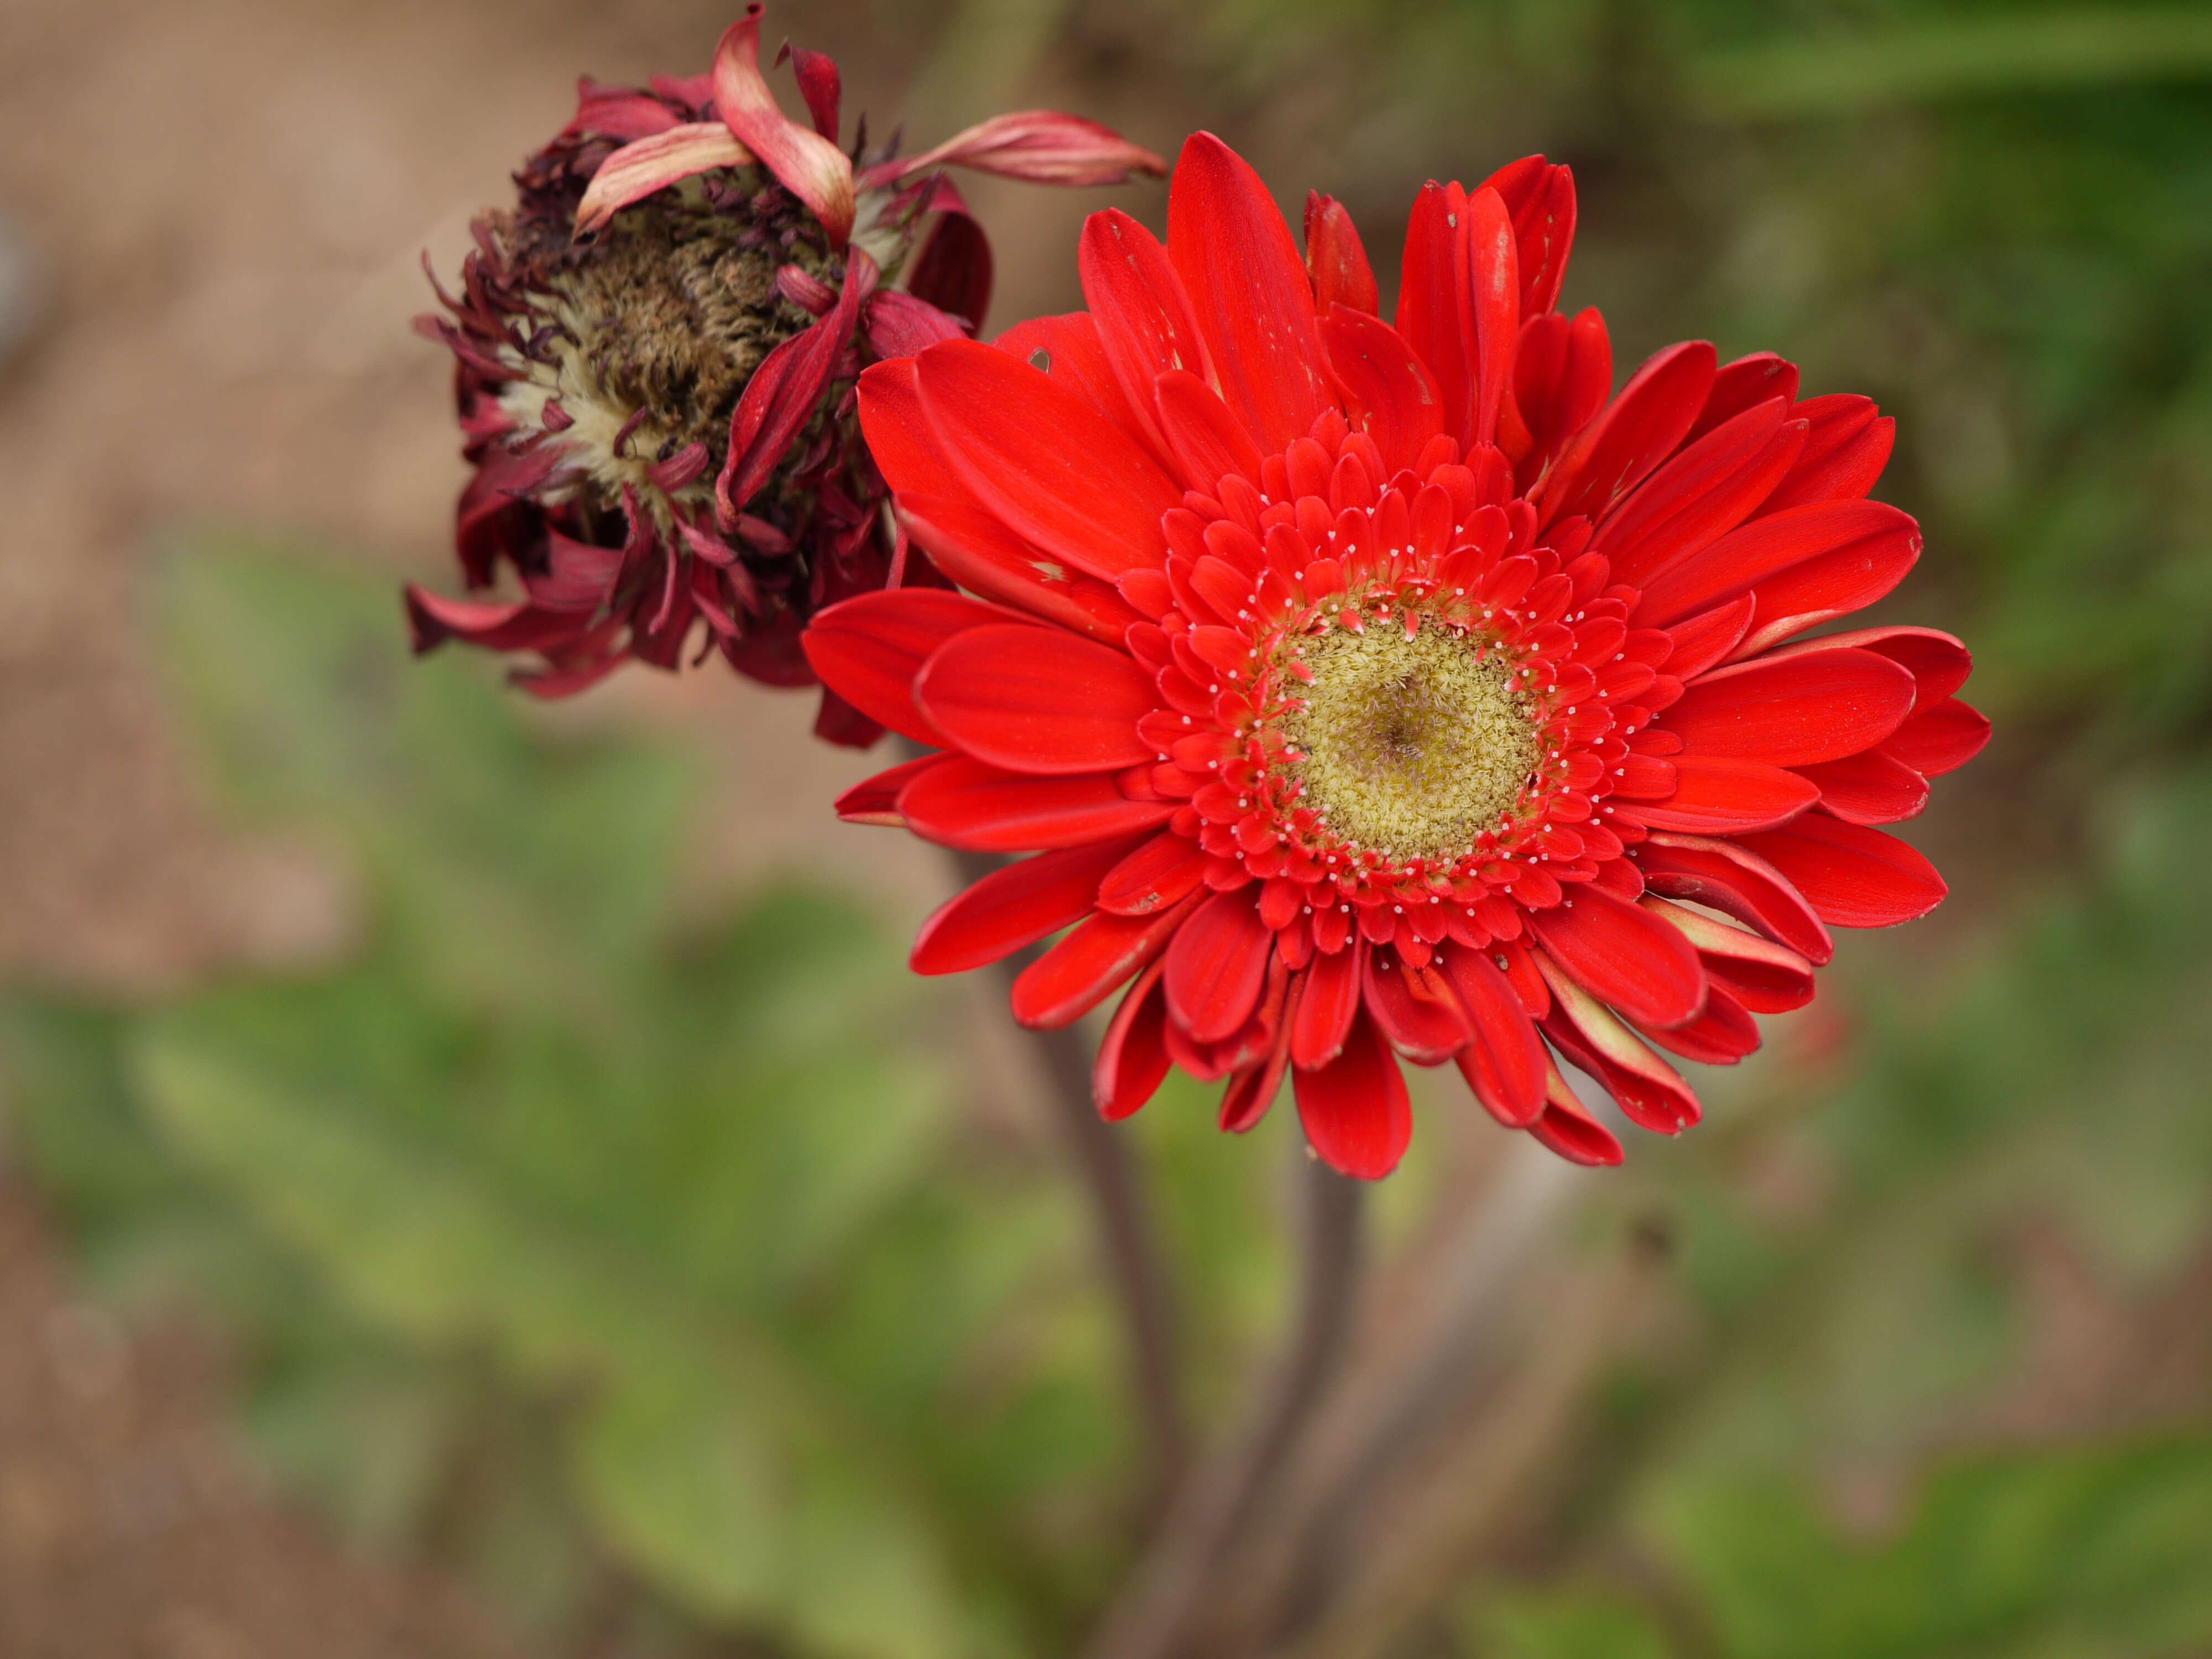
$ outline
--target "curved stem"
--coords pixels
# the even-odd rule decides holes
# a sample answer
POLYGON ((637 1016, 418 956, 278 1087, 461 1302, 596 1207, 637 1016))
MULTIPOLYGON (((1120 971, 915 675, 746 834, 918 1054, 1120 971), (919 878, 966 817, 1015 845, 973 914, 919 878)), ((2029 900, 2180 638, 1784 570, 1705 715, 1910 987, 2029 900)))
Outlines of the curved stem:
MULTIPOLYGON (((1092 1044, 1080 1028, 1033 1031, 1043 1056, 1056 1113, 1091 1203, 1103 1261, 1124 1326, 1131 1386, 1142 1425, 1150 1466, 1147 1492, 1154 1495, 1166 1492, 1181 1470, 1190 1440, 1182 1407, 1174 1304, 1127 1141, 1096 1111, 1091 1091, 1092 1044)), ((954 849, 949 852, 964 887, 1001 866, 1004 860, 993 854, 954 849)), ((1000 962, 995 969, 1008 985, 1041 951, 1033 945, 1000 962)))
POLYGON ((1304 1152, 1300 1182, 1303 1215, 1302 1286, 1297 1321, 1285 1350, 1263 1379, 1247 1418, 1249 1427, 1191 1474, 1144 1562, 1085 1650, 1087 1659, 1173 1659, 1185 1650, 1212 1571, 1267 1496, 1290 1450, 1317 1410, 1341 1355, 1352 1315, 1362 1256, 1362 1187, 1304 1152))

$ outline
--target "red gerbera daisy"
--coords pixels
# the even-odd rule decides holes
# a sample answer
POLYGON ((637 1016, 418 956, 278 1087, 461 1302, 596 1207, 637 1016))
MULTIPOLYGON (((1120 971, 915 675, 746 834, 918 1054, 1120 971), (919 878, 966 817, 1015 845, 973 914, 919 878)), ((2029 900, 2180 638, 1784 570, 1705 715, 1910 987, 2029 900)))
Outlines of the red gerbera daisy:
MULTIPOLYGON (((760 3, 724 33, 710 74, 634 91, 582 82, 576 117, 518 173, 519 207, 479 219, 460 294, 419 325, 453 349, 466 454, 477 468, 459 503, 457 544, 468 585, 481 589, 510 564, 526 595, 515 602, 454 600, 412 586, 407 599, 418 650, 452 638, 543 659, 517 678, 548 697, 582 690, 628 659, 672 669, 696 635, 741 672, 775 685, 812 682, 796 637, 813 609, 850 594, 934 574, 884 532, 884 489, 852 418, 854 380, 866 364, 970 331, 982 318, 993 278, 988 244, 941 168, 956 164, 1047 184, 1109 184, 1165 163, 1097 124, 1047 111, 1000 116, 912 159, 880 153, 860 166, 838 147, 840 79, 830 58, 799 48, 790 54, 813 125, 787 118, 758 66, 760 3)), ((880 728, 828 696, 817 730, 837 742, 872 743, 880 728)))
POLYGON ((1430 184, 1413 207, 1395 326, 1380 320, 1370 267, 1340 206, 1311 199, 1304 263, 1257 176, 1215 137, 1188 142, 1174 179, 1166 246, 1121 213, 1093 216, 1080 246, 1088 311, 930 349, 863 376, 863 425, 913 536, 971 593, 881 592, 824 611, 804 641, 823 680, 876 719, 936 750, 850 791, 839 810, 957 848, 1038 854, 981 879, 930 918, 912 957, 924 973, 972 968, 1077 924, 1017 981, 1013 1012, 1029 1026, 1064 1026, 1128 985, 1097 1054, 1095 1093, 1109 1117, 1135 1111, 1173 1065, 1226 1084, 1222 1126, 1250 1127, 1289 1076, 1311 1146, 1346 1174, 1378 1177, 1399 1162, 1412 1126, 1399 1060, 1455 1062, 1489 1111, 1576 1161, 1614 1163, 1620 1147, 1563 1081, 1553 1052, 1602 1082, 1636 1123, 1672 1133, 1698 1119, 1696 1096, 1657 1051, 1730 1064, 1759 1044, 1753 1016, 1806 1004, 1834 926, 1887 926, 1926 913, 1947 890, 1924 857, 1875 827, 1920 811, 1928 781, 1978 751, 1988 724, 1955 696, 1971 665, 1958 640, 1918 627, 1804 635, 1887 594, 1918 556, 1914 520, 1865 497, 1889 455, 1893 426, 1863 397, 1796 398, 1797 370, 1767 354, 1720 366, 1705 342, 1660 352, 1615 397, 1603 321, 1554 310, 1575 222, 1570 173, 1532 156, 1471 191, 1430 184))

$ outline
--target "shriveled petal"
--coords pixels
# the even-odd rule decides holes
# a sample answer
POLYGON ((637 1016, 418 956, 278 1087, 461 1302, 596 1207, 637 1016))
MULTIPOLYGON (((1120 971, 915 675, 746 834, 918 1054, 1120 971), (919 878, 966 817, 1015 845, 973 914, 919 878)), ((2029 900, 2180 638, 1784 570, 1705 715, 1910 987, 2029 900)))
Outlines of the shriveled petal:
POLYGON ((1295 1069, 1292 1075, 1301 1121, 1313 1150, 1334 1170, 1354 1178, 1376 1180, 1390 1173, 1401 1159, 1413 1133, 1410 1100, 1400 1066, 1367 1018, 1357 1015, 1337 1056, 1319 1070, 1295 1069))
POLYGON ((879 358, 892 359, 913 356, 932 344, 966 337, 962 320, 908 293, 884 289, 872 295, 863 312, 862 331, 879 358))
POLYGON ((820 679, 863 713, 902 735, 939 748, 951 746, 913 700, 914 682, 924 662, 945 642, 969 629, 1024 622, 1018 613, 938 588, 903 588, 862 593, 819 611, 800 641, 808 664, 820 679))
POLYGON ((971 756, 1012 771, 1042 775, 1088 773, 1128 766, 1153 758, 1152 750, 1137 735, 1136 722, 1159 704, 1154 683, 1125 653, 1056 629, 1024 623, 964 630, 930 656, 914 683, 914 699, 933 726, 971 756))
POLYGON ((1923 915, 1940 903, 1948 892, 1947 884, 1926 858, 1907 844, 1878 830, 1845 823, 1823 814, 1808 814, 1784 829, 1745 837, 1746 848, 1768 861, 1794 885, 1823 921, 1833 926, 1873 927, 1893 926, 1923 915))
POLYGON ((1181 501, 1182 493, 1143 449, 1083 399, 1015 358, 981 342, 955 341, 931 348, 915 360, 920 395, 943 452, 966 488, 1018 535, 1091 574, 1111 580, 1131 568, 1159 566, 1166 551, 1160 516, 1181 501))
POLYGON ((631 141, 609 156, 592 178, 577 208, 575 234, 580 237, 596 233, 622 210, 680 180, 720 167, 736 167, 750 164, 755 157, 721 122, 679 125, 631 141))
POLYGON ((1762 658, 1714 671, 1696 680, 1660 719, 1664 728, 1678 734, 1692 754, 1761 761, 1779 767, 1801 767, 1841 759, 1871 748, 1893 732, 1912 708, 1916 688, 1911 674, 1895 661, 1869 651, 1846 648, 1814 651, 1784 658, 1762 658))
POLYGON ((971 850, 1009 852, 1053 849, 1129 835, 1159 825, 1172 815, 1178 803, 1130 800, 1122 794, 1113 775, 1037 776, 1010 773, 964 756, 956 756, 917 778, 900 797, 899 809, 913 832, 939 844, 971 850))
POLYGON ((856 327, 862 307, 874 291, 880 272, 864 250, 853 249, 848 256, 844 283, 836 307, 798 335, 777 346, 752 374, 733 413, 727 459, 714 487, 718 520, 726 531, 737 527, 741 510, 776 472, 798 434, 817 417, 822 398, 856 327))
POLYGON ((1197 900, 1194 896, 1182 905, 1151 918, 1133 919, 1102 915, 1092 915, 1022 972, 1012 989, 1012 1010, 1018 1023, 1032 1029, 1055 1030, 1072 1024, 1160 955, 1197 900))
POLYGON ((934 167, 956 166, 1039 184, 1074 186, 1119 185, 1137 175, 1164 177, 1169 170, 1164 159, 1097 122, 1055 111, 1035 110, 1003 113, 966 129, 927 152, 872 167, 863 177, 866 188, 881 187, 934 167))
POLYGON ((1091 912, 1100 878, 1130 848, 1127 838, 1045 853, 994 870, 939 908, 919 929, 908 963, 918 975, 944 975, 987 965, 1082 919, 1091 912))
POLYGON ((1311 287, 1285 220, 1255 172, 1216 137, 1201 131, 1185 142, 1170 189, 1169 252, 1190 300, 1224 400, 1267 453, 1279 452, 1308 433, 1316 417, 1335 403, 1323 371, 1311 287))
POLYGON ((783 115, 763 76, 758 63, 758 35, 764 4, 754 0, 742 17, 725 32, 715 55, 712 71, 715 112, 733 135, 787 188, 811 209, 827 231, 833 248, 842 252, 851 234, 856 210, 854 179, 850 161, 833 141, 783 115))
POLYGON ((1203 902, 1184 922, 1167 951, 1166 981, 1170 1015, 1193 1038, 1201 1042, 1220 1042, 1237 1032, 1251 1016, 1265 982, 1268 960, 1273 951, 1273 936, 1260 922, 1255 907, 1255 890, 1249 887, 1233 892, 1215 894, 1203 902))
POLYGON ((1619 810, 1652 828, 1707 835, 1732 835, 1785 823, 1814 805, 1820 794, 1817 787, 1797 775, 1762 762, 1684 754, 1673 758, 1676 789, 1666 800, 1624 803, 1619 810))
POLYGON ((1644 1023, 1659 1026, 1678 1025, 1694 1018, 1703 1005, 1707 984, 1695 951, 1680 933, 1638 907, 1593 885, 1583 885, 1571 904, 1529 913, 1528 926, 1553 960, 1595 996, 1644 1023))

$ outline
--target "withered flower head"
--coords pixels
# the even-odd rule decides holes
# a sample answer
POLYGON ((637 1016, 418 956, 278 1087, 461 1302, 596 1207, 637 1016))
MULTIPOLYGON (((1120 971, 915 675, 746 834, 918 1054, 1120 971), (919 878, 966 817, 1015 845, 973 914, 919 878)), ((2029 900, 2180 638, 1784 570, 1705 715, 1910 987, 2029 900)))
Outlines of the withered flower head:
MULTIPOLYGON (((576 117, 516 173, 517 204, 479 217, 457 297, 438 289, 446 311, 417 320, 456 356, 459 415, 475 472, 459 504, 456 545, 469 587, 490 588, 510 565, 522 598, 453 599, 411 585, 406 596, 417 650, 452 639, 536 657, 515 678, 549 698, 585 689, 629 658, 668 669, 718 651, 738 672, 772 685, 814 683, 797 638, 816 609, 865 590, 943 580, 896 529, 855 416, 856 378, 868 365, 975 331, 992 288, 990 246, 942 168, 955 164, 1044 184, 1100 185, 1166 170, 1160 159, 1096 124, 1048 111, 1000 115, 911 159, 866 152, 865 122, 850 156, 838 146, 840 76, 827 55, 787 47, 812 126, 786 118, 758 65, 760 3, 726 31, 708 74, 623 90, 583 81, 576 117)), ((866 745, 879 726, 826 690, 816 730, 830 740, 866 745)))

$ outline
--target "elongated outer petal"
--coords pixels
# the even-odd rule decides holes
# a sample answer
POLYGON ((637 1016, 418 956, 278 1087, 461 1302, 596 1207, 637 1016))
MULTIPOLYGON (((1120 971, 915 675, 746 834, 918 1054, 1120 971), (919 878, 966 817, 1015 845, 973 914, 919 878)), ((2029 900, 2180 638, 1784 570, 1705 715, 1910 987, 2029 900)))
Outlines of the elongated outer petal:
POLYGON ((1516 235, 1510 217, 1498 191, 1485 185, 1469 194, 1462 232, 1467 241, 1476 371, 1476 394, 1468 443, 1489 443, 1497 437, 1499 410, 1509 391, 1521 321, 1521 291, 1516 235))
POLYGON ((1556 1155, 1579 1165, 1602 1167, 1618 1166, 1623 1160, 1623 1150, 1616 1136, 1594 1117, 1572 1091, 1550 1055, 1546 1054, 1546 1091, 1540 1115, 1529 1127, 1532 1136, 1556 1155))
POLYGON ((1352 217, 1339 201, 1316 191, 1310 191, 1305 219, 1306 262, 1318 314, 1325 316, 1333 304, 1343 304, 1352 310, 1372 316, 1379 314, 1379 289, 1352 217))
POLYGON ((713 169, 748 166, 755 158, 723 124, 719 121, 678 125, 632 141, 611 155, 592 178, 577 208, 575 231, 580 237, 594 234, 622 210, 678 181, 713 169))
POLYGON ((1762 762, 1685 754, 1671 760, 1676 776, 1675 792, 1665 800, 1624 802, 1618 810, 1652 828, 1709 835, 1730 835, 1773 827, 1790 821, 1818 801, 1819 787, 1796 774, 1762 762))
POLYGON ((1164 963, 1156 961, 1130 986, 1102 1039, 1094 1064, 1092 1082, 1094 1103, 1108 1121, 1120 1121, 1133 1114, 1152 1097, 1172 1066, 1164 1042, 1166 1005, 1161 982, 1164 963))
POLYGON ((945 576, 983 598, 1074 629, 1108 644, 1119 645, 1130 624, 1144 619, 1108 584, 1070 570, 1061 562, 1046 557, 977 505, 955 498, 902 495, 898 502, 900 519, 945 576))
POLYGON ((1465 211, 1466 194, 1457 184, 1441 185, 1431 181, 1420 191, 1408 219, 1395 326, 1436 379, 1443 399, 1446 428, 1457 438, 1472 416, 1474 380, 1473 295, 1466 270, 1467 243, 1459 228, 1465 211))
POLYGON ((902 829, 906 822, 897 808, 897 800, 906 786, 922 772, 949 758, 941 753, 931 753, 901 763, 852 786, 837 798, 834 807, 841 821, 902 829))
POLYGON ((1160 824, 1173 814, 1176 802, 1133 801, 1124 797, 1111 774, 1066 777, 1013 774, 964 756, 955 756, 919 777, 902 793, 898 807, 913 832, 943 845, 972 850, 1009 852, 1047 850, 1129 835, 1160 824))
POLYGON ((1294 1088, 1301 1121, 1313 1150, 1331 1167, 1351 1177, 1372 1180, 1387 1176, 1400 1162, 1412 1136, 1411 1103, 1401 1071, 1365 1015, 1356 1016, 1339 1054, 1322 1069, 1293 1071, 1294 1088))
POLYGON ((1412 465, 1425 446, 1443 429, 1445 416, 1441 391, 1432 375, 1399 333, 1376 318, 1339 305, 1323 316, 1319 327, 1330 366, 1354 429, 1368 431, 1382 452, 1387 474, 1412 465))
POLYGON ((1217 137, 1201 131, 1185 142, 1170 187, 1168 252, 1189 296, 1224 400, 1267 453, 1278 453, 1309 433, 1313 421, 1335 401, 1325 380, 1310 284, 1282 215, 1255 172, 1217 137))
POLYGON ((1601 1080, 1633 1121, 1651 1132, 1672 1135, 1697 1123, 1702 1114, 1698 1098, 1682 1078, 1542 951, 1534 957, 1553 995, 1553 1009, 1544 1023, 1546 1033, 1567 1058, 1601 1080))
POLYGON ((1918 815, 1928 804, 1931 792, 1926 777, 1881 748, 1832 762, 1794 769, 1821 790, 1821 809, 1850 823, 1869 825, 1899 822, 1918 815))
POLYGON ((1334 954, 1317 953, 1307 972, 1305 987, 1294 1009, 1291 1029, 1291 1058, 1295 1066, 1309 1072, 1328 1065, 1342 1049, 1360 1002, 1364 958, 1369 949, 1362 939, 1334 954))
POLYGON ((1223 1042, 1241 1029, 1257 1006, 1273 948, 1273 935, 1260 922, 1255 907, 1255 889, 1248 888, 1210 896, 1182 923, 1166 954, 1166 982, 1170 1015, 1194 1040, 1203 1042, 1223 1042))
POLYGON ((967 629, 1009 623, 1031 626, 1018 613, 939 588, 906 588, 869 592, 834 605, 817 615, 800 641, 809 665, 822 681, 869 717, 908 738, 938 747, 951 746, 913 700, 914 683, 923 664, 945 642, 967 629))
POLYGON ((1057 185, 1105 185, 1123 183, 1134 175, 1164 176, 1168 166, 1161 157, 1122 137, 1110 128, 1083 118, 1048 110, 1006 112, 969 127, 927 152, 869 168, 864 182, 873 188, 939 166, 957 166, 1030 182, 1057 185))
POLYGON ((1927 777, 1940 775, 1966 764, 1986 745, 1992 730, 1988 718, 1954 696, 1916 711, 1883 745, 1883 750, 1927 777))
MULTIPOLYGON (((1178 370, 1205 378, 1208 371, 1205 346, 1188 297, 1166 252, 1144 225, 1116 209, 1090 215, 1079 243, 1079 268, 1086 301, 1117 383, 1138 418, 1158 436, 1153 385, 1160 374, 1178 370)), ((1213 477, 1193 481, 1195 487, 1211 488, 1213 477)))
POLYGON ((1595 520, 1674 451, 1703 407, 1716 373, 1717 355, 1709 342, 1687 342, 1661 351, 1645 363, 1601 415, 1577 437, 1540 489, 1538 505, 1545 524, 1578 514, 1595 520))
POLYGON ((863 431, 871 454, 891 489, 902 498, 910 495, 957 501, 981 513, 986 511, 949 465, 921 402, 914 358, 878 362, 863 372, 858 385, 858 405, 863 431))
POLYGON ((1087 773, 1128 766, 1153 758, 1152 750, 1137 736, 1136 721, 1158 705, 1153 682, 1126 654, 1090 640, 1025 623, 965 630, 940 647, 926 662, 914 683, 914 699, 933 726, 972 757, 1012 771, 1043 775, 1087 773))
POLYGON ((1129 849, 1127 838, 1037 854, 994 870, 939 908, 919 929, 908 963, 914 972, 927 975, 954 973, 991 963, 1090 915, 1101 877, 1129 849))
POLYGON ((725 33, 714 58, 713 80, 715 109, 722 122, 780 181, 811 209, 827 230, 833 247, 842 252, 849 238, 857 209, 852 164, 834 142, 784 116, 758 67, 758 33, 764 5, 756 0, 725 33))
POLYGON ((1703 1005, 1707 984, 1695 951, 1680 933, 1643 909, 1595 886, 1584 885, 1571 905, 1530 912, 1528 925, 1554 961, 1595 995, 1640 1021, 1661 1027, 1681 1024, 1695 1018, 1703 1005))
POLYGON ((1097 410, 1125 434, 1141 443, 1150 441, 1148 426, 1139 419, 1119 386, 1096 320, 1087 311, 1030 319, 1006 330, 992 343, 995 348, 1028 364, 1097 410))
POLYGON ((1809 814, 1784 829, 1745 837, 1745 847, 1773 865, 1802 894, 1823 921, 1833 926, 1874 927, 1893 926, 1926 914, 1943 899, 1948 888, 1933 866, 1912 847, 1877 830, 1845 823, 1822 814, 1809 814))
POLYGON ((1812 1000, 1815 988, 1813 966, 1804 957, 1750 930, 1648 893, 1638 902, 1642 908, 1675 927, 1698 951, 1709 980, 1726 987, 1749 1011, 1772 1014, 1802 1006, 1812 1000))
MULTIPOLYGON (((1890 543, 1917 542, 1917 526, 1909 515, 1885 503, 1856 501, 1820 503, 1762 514, 1649 583, 1632 619, 1640 625, 1668 627, 1805 563, 1835 553, 1874 557, 1890 543)), ((1762 601, 1759 617, 1762 625, 1775 615, 1762 601)))
POLYGON ((931 348, 915 359, 920 397, 944 453, 966 488, 1016 533, 1089 574, 1110 581, 1131 568, 1159 566, 1166 550, 1160 515, 1181 501, 1182 493, 1139 445, 1082 399, 1003 351, 979 342, 955 341, 931 348))
POLYGON ((1800 767, 1842 759, 1871 748, 1893 733, 1914 706, 1915 685, 1911 674, 1893 659, 1863 649, 1819 650, 1783 659, 1759 659, 1715 671, 1693 682, 1661 719, 1665 729, 1677 733, 1692 753, 1760 761, 1781 767, 1800 767))
POLYGON ((1543 1113, 1547 1056, 1522 1005, 1502 971, 1483 952, 1455 944, 1446 946, 1440 957, 1447 977, 1458 993, 1475 1038, 1459 1055, 1460 1069, 1480 1101, 1500 1122, 1513 1127, 1527 1127, 1543 1113))
POLYGON ((1181 905, 1151 918, 1135 919, 1094 915, 1028 967, 1016 980, 1010 1001, 1017 1022, 1031 1029, 1055 1030, 1073 1024, 1159 956, 1198 899, 1194 896, 1181 905))
POLYGON ((1817 965, 1833 959, 1833 942, 1819 916, 1783 873, 1765 859, 1729 841, 1688 834, 1654 832, 1637 852, 1649 890, 1690 899, 1734 917, 1766 936, 1798 951, 1817 965))

